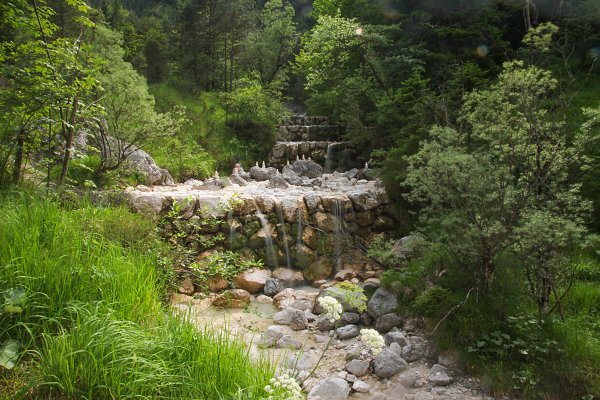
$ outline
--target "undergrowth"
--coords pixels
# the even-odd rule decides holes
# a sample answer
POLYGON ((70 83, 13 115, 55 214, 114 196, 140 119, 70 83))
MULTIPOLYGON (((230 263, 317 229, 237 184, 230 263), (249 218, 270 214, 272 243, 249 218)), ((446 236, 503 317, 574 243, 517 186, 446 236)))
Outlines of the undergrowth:
POLYGON ((159 301, 170 281, 169 257, 157 236, 153 224, 123 209, 102 209, 83 204, 66 209, 57 202, 26 194, 4 194, 0 198, 0 354, 0 393, 10 398, 178 398, 218 399, 239 396, 250 399, 264 396, 263 388, 272 376, 273 370, 269 363, 251 360, 247 348, 224 331, 200 330, 184 319, 166 312, 159 301))

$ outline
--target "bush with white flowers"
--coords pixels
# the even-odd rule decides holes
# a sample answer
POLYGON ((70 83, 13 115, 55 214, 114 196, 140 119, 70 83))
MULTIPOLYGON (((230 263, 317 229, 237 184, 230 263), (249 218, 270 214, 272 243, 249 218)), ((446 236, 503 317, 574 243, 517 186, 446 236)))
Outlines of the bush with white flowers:
POLYGON ((329 296, 325 296, 318 299, 319 305, 326 311, 322 315, 332 323, 339 319, 343 311, 342 305, 333 297, 329 296))
POLYGON ((302 400, 305 398, 301 388, 290 372, 287 372, 275 378, 271 378, 270 385, 265 386, 265 390, 269 395, 268 400, 302 400))
POLYGON ((373 354, 378 354, 384 346, 385 344, 384 338, 374 329, 362 329, 360 332, 360 339, 368 348, 372 350, 373 354))

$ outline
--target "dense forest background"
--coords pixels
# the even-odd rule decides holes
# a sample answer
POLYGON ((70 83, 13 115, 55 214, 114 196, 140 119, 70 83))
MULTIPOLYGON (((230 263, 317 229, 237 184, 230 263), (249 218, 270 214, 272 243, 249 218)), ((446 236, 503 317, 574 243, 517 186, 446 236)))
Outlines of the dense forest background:
POLYGON ((141 146, 179 181, 212 176, 215 170, 228 174, 236 161, 248 167, 266 158, 276 140, 277 125, 295 111, 328 116, 361 151, 359 158, 377 169, 397 210, 399 236, 412 232, 423 239, 416 245, 414 262, 398 263, 388 242, 377 242, 368 253, 389 269, 382 282, 396 291, 409 313, 444 323, 434 331, 439 346, 460 350, 474 372, 483 367, 499 390, 531 397, 593 399, 600 392, 600 273, 597 235, 600 230, 600 15, 598 0, 257 0, 92 0, 14 0, 0 4, 0 185, 39 185, 49 189, 122 187, 141 182, 141 177, 123 168, 129 150, 141 146), (88 143, 77 143, 78 132, 88 132, 88 143))

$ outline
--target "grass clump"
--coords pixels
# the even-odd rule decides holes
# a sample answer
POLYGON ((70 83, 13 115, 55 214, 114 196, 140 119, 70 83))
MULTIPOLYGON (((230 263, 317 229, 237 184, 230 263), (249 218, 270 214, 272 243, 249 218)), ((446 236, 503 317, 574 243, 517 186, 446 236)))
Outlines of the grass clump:
POLYGON ((232 398, 244 392, 244 398, 258 398, 265 395, 263 388, 272 376, 273 370, 268 364, 250 359, 247 347, 224 332, 200 331, 188 321, 164 312, 160 299, 169 283, 169 274, 164 272, 168 259, 152 225, 123 209, 100 209, 85 205, 66 210, 56 202, 22 194, 12 195, 3 194, 0 200, 0 319, 0 353, 7 354, 16 349, 13 366, 0 356, 0 393, 8 393, 8 398, 187 398, 210 399, 232 398))

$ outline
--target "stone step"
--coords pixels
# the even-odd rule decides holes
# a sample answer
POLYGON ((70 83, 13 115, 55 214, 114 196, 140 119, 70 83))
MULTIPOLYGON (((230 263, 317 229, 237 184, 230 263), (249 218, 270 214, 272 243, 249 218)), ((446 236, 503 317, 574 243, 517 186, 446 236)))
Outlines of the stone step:
POLYGON ((342 136, 342 131, 339 126, 328 125, 283 125, 279 127, 278 140, 283 141, 333 141, 340 140, 342 136))

